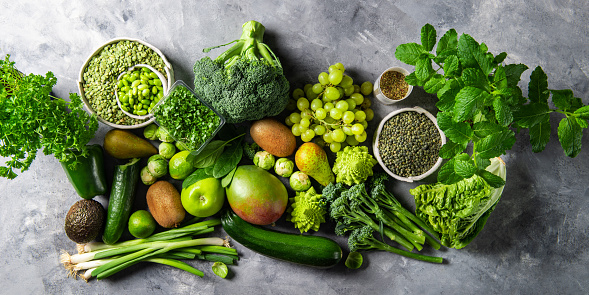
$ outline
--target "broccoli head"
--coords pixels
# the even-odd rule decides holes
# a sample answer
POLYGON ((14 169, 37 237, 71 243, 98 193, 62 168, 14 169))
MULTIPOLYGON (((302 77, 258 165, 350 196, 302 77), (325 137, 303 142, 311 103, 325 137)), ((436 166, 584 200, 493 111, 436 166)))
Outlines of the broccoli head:
MULTIPOLYGON (((197 61, 194 66, 195 79, 194 84, 195 92, 207 103, 220 113, 230 123, 237 123, 245 121, 255 120, 277 115, 285 109, 289 99, 289 83, 284 75, 282 67, 278 59, 266 44, 262 42, 265 29, 263 25, 255 21, 249 21, 243 25, 243 32, 241 38, 227 44, 235 43, 233 46, 213 60, 209 57, 205 57, 197 61)), ((207 52, 213 48, 208 48, 203 51, 207 52)))

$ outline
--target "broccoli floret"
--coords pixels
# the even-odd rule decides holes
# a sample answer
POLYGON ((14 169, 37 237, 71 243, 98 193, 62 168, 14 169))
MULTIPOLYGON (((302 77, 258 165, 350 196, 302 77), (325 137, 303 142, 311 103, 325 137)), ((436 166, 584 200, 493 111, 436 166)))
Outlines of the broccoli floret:
POLYGON ((249 159, 253 161, 254 157, 257 152, 262 150, 257 143, 250 143, 252 144, 246 142, 243 146, 243 152, 245 156, 249 159))
POLYGON ((340 196, 342 192, 346 190, 346 189, 342 183, 329 183, 328 185, 324 187, 322 191, 323 199, 325 200, 326 204, 330 204, 334 201, 340 196))
MULTIPOLYGON (((277 115, 283 111, 288 103, 289 97, 289 83, 284 75, 281 63, 267 45, 262 42, 265 29, 263 25, 255 21, 249 21, 242 26, 243 30, 242 35, 239 39, 224 45, 235 43, 233 46, 213 60, 209 57, 205 57, 197 61, 194 66, 195 79, 194 84, 195 91, 201 98, 224 116, 228 123, 237 123, 250 120, 258 120, 265 117, 277 115)), ((208 48, 203 51, 208 52, 212 48, 208 48)), ((224 46, 220 45, 213 48, 224 46)))
POLYGON ((410 258, 428 262, 437 263, 443 263, 443 258, 439 257, 435 257, 418 254, 396 248, 376 239, 373 235, 374 230, 369 226, 364 226, 360 227, 353 230, 348 239, 348 245, 351 252, 362 250, 379 250, 391 252, 400 255, 410 258))

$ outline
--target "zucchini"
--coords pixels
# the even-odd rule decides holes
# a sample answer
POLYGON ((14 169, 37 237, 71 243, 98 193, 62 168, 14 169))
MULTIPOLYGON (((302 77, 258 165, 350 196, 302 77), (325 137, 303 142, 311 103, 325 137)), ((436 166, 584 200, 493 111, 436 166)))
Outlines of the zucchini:
POLYGON ((342 248, 334 241, 325 237, 287 233, 270 230, 251 224, 243 220, 232 211, 228 209, 222 215, 221 219, 224 230, 231 238, 246 247, 263 255, 282 260, 309 266, 321 268, 327 268, 335 266, 342 259, 342 248))
POLYGON ((107 214, 106 223, 102 239, 107 244, 113 244, 117 242, 121 236, 127 224, 134 200, 135 192, 140 173, 140 158, 134 158, 124 165, 117 165, 115 168, 111 192, 109 199, 107 214))

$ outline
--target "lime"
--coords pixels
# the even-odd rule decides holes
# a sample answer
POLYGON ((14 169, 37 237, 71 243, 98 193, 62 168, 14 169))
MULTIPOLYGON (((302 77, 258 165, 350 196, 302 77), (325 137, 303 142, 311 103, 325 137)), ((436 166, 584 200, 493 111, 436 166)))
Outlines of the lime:
POLYGON ((182 151, 177 153, 170 159, 169 164, 169 170, 171 178, 182 180, 189 176, 195 169, 191 163, 187 161, 187 156, 191 153, 188 151, 182 151))
POLYGON ((151 235, 154 231, 156 227, 156 221, 148 211, 144 210, 138 210, 131 215, 129 219, 128 226, 129 231, 134 237, 139 238, 145 238, 151 235))

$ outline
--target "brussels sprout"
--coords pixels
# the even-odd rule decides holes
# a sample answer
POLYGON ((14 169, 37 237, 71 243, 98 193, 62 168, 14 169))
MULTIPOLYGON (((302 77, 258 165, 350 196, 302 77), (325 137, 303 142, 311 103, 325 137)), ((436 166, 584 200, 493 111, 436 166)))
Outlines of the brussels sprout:
POLYGON ((159 155, 154 155, 149 158, 147 164, 148 169, 151 174, 155 177, 158 178, 166 175, 168 171, 168 162, 165 158, 158 154, 159 155))
POLYGON ((173 143, 165 142, 161 142, 158 148, 159 150, 159 155, 160 155, 164 158, 169 160, 176 152, 176 147, 173 143))
POLYGON ((268 170, 274 167, 275 161, 275 159, 273 155, 265 151, 260 151, 255 154, 253 161, 255 165, 263 169, 268 170))
POLYGON ((163 142, 172 142, 176 141, 174 139, 164 128, 160 127, 158 130, 157 135, 159 140, 163 142))
POLYGON ((157 180, 157 178, 152 175, 149 171, 148 167, 146 165, 141 171, 140 175, 142 182, 146 185, 150 185, 156 182, 157 180))
POLYGON ((304 173, 300 171, 295 171, 290 177, 289 182, 292 189, 296 191, 304 191, 308 190, 311 186, 311 182, 307 174, 304 173))
POLYGON ((291 160, 287 158, 279 158, 276 162, 274 169, 276 174, 283 177, 289 177, 292 175, 294 167, 294 162, 291 160))
POLYGON ((154 140, 158 139, 158 131, 159 127, 155 124, 150 124, 143 130, 143 134, 146 139, 150 140, 154 140))
POLYGON ((175 145, 178 151, 183 151, 188 150, 188 146, 184 143, 180 141, 176 141, 175 145))

